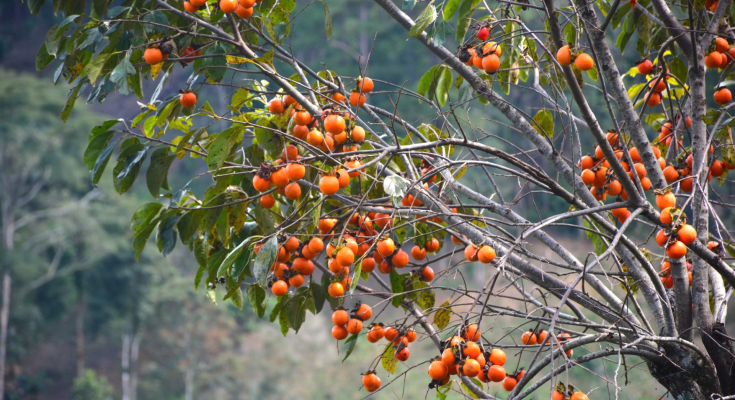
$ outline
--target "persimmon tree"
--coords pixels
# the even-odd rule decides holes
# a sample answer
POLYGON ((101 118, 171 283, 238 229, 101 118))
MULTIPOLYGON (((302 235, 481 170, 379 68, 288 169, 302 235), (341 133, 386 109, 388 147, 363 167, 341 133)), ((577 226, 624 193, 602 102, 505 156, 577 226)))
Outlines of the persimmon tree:
MULTIPOLYGON (((164 256, 181 240, 200 265, 193 284, 215 299, 218 291, 240 308, 246 303, 265 318, 267 296, 278 297, 268 317, 286 333, 299 330, 308 315, 332 310, 333 336, 342 341, 347 358, 361 342, 383 343, 366 363, 362 384, 369 393, 393 384, 399 361, 408 365, 411 379, 425 379, 442 399, 452 391, 476 398, 495 398, 502 384, 509 398, 524 398, 539 390, 556 400, 584 400, 593 384, 570 381, 564 371, 604 360, 617 361, 614 382, 640 360, 672 397, 682 400, 735 396, 735 353, 725 323, 727 302, 735 285, 735 273, 723 258, 735 249, 723 212, 729 210, 726 173, 735 166, 729 81, 734 57, 731 0, 683 2, 639 1, 404 0, 400 6, 389 0, 373 0, 420 46, 441 60, 415 83, 384 82, 357 68, 353 76, 341 76, 324 66, 303 64, 290 50, 286 40, 295 33, 291 20, 305 7, 324 7, 326 37, 331 36, 332 18, 326 1, 299 5, 293 0, 129 0, 121 2, 56 0, 53 4, 66 18, 50 30, 37 56, 39 70, 57 60, 55 79, 63 77, 73 85, 61 117, 65 119, 83 91, 92 103, 114 92, 136 95, 144 111, 131 120, 109 120, 92 130, 84 157, 95 185, 110 167, 115 190, 125 194, 146 166, 145 182, 154 200, 141 206, 132 218, 133 250, 139 255, 151 236, 164 256), (184 162, 201 163, 207 170, 179 188, 168 184, 169 167, 184 162), (493 135, 473 112, 499 112, 515 135, 511 143, 493 135), (429 117, 422 124, 405 120, 397 110, 374 105, 383 97, 409 103, 429 117), (567 211, 550 216, 516 211, 525 197, 531 202, 563 202, 567 211), (571 247, 554 237, 559 228, 582 230, 593 252, 571 247), (159 98, 172 72, 183 67, 192 73, 180 94, 159 98), (201 95, 204 85, 230 89, 226 107, 217 110, 201 95), (487 270, 489 278, 479 283, 464 276, 471 262, 487 270), (435 353, 410 354, 415 339, 432 340, 435 353), (499 321, 516 328, 502 338, 487 331, 499 321), (511 90, 533 93, 531 105, 511 101, 511 90), (385 307, 397 307, 404 317, 388 322, 380 317, 385 307), (618 64, 625 49, 639 53, 638 65, 618 64), (160 81, 153 93, 142 93, 144 80, 160 81), (573 353, 577 347, 601 343, 599 350, 573 353), (194 193, 193 184, 210 180, 204 193, 194 193), (422 363, 430 377, 411 371, 422 363), (471 170, 478 185, 461 178, 471 170), (454 36, 457 48, 443 47, 454 36)), ((44 1, 28 2, 34 12, 44 1)))

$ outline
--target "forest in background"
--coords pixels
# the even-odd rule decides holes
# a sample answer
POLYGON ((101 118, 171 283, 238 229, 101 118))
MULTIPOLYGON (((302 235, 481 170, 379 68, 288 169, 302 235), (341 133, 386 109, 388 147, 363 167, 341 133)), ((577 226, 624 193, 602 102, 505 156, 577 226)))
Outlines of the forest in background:
MULTIPOLYGON (((128 196, 118 196, 104 178, 99 188, 92 188, 82 153, 90 129, 112 113, 134 115, 140 109, 133 99, 110 96, 103 103, 77 107, 66 124, 58 118, 68 90, 63 83, 51 88, 52 69, 38 75, 34 66, 36 52, 48 28, 59 20, 46 5, 39 16, 31 17, 25 4, 10 0, 0 10, 0 137, 3 175, 18 177, 20 193, 32 195, 14 217, 17 223, 13 251, 3 252, 1 262, 12 269, 15 276, 8 343, 9 374, 5 377, 7 399, 118 399, 127 394, 129 399, 274 399, 292 395, 296 387, 301 399, 358 399, 364 396, 355 383, 364 366, 359 360, 376 352, 363 343, 355 349, 365 357, 353 357, 344 362, 327 328, 330 324, 326 316, 308 320, 295 339, 285 340, 273 325, 260 322, 246 306, 241 312, 229 302, 213 305, 201 291, 196 294, 191 283, 196 264, 185 251, 176 251, 164 260, 151 248, 136 263, 131 246, 130 216, 147 193, 144 184, 136 184, 128 196)), ((377 81, 403 82, 413 89, 424 72, 438 61, 414 49, 414 40, 386 41, 379 38, 405 36, 394 22, 384 19, 371 1, 330 1, 335 33, 328 42, 323 34, 322 9, 312 6, 293 21, 302 35, 292 35, 290 46, 295 55, 315 67, 323 63, 336 72, 356 76, 362 68, 377 81)), ((425 385, 411 379, 405 388, 396 384, 376 398, 434 398, 425 385)), ((514 145, 512 131, 493 121, 500 115, 475 115, 488 130, 507 142, 508 148, 514 145)), ((656 387, 637 385, 642 376, 630 376, 630 398, 658 398, 662 393, 656 387)), ((534 204, 530 195, 516 208, 519 213, 553 213, 565 204, 534 204)), ((179 91, 189 74, 178 69, 162 96, 179 91)), ((395 99, 402 116, 411 122, 422 119, 405 99, 395 99)), ((204 93, 215 108, 217 99, 224 101, 232 94, 214 87, 204 93)), ((529 93, 516 91, 510 99, 519 105, 529 93)), ((481 187, 484 178, 467 174, 464 179, 481 187)), ((479 266, 467 272, 480 280, 486 273, 479 266)), ((590 104, 604 108, 602 98, 591 96, 590 104)), ((172 169, 172 186, 182 184, 172 169)), ((574 370, 580 376, 601 371, 574 370)), ((498 326, 497 336, 507 334, 498 326)), ((732 214, 722 218, 732 223, 732 214)))

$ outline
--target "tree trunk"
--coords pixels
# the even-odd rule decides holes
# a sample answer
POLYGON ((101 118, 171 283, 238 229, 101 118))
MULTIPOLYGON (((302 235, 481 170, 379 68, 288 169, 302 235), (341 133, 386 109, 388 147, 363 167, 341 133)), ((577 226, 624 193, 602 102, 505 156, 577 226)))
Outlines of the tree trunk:
POLYGON ((6 368, 6 360, 7 338, 9 316, 11 296, 11 287, 12 279, 9 270, 6 269, 3 278, 2 303, 0 310, 0 400, 3 400, 4 396, 4 387, 6 368))
POLYGON ((77 353, 76 355, 77 377, 81 377, 83 375, 85 367, 85 346, 84 323, 84 295, 85 295, 83 283, 83 273, 79 273, 75 274, 77 290, 76 315, 76 337, 77 353))
POLYGON ((130 381, 130 350, 132 342, 132 336, 127 328, 123 334, 122 353, 122 359, 121 363, 122 371, 122 400, 132 400, 130 392, 131 392, 130 381))
POLYGON ((138 367, 139 351, 141 340, 141 334, 136 327, 131 346, 130 367, 130 400, 137 400, 137 391, 138 375, 139 369, 138 367))

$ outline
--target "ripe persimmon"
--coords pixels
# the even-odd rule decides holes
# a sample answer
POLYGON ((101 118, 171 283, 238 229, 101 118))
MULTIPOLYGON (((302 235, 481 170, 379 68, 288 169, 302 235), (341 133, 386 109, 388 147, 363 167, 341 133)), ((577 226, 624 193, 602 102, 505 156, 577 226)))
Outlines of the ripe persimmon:
POLYGON ((270 189, 271 185, 271 181, 269 179, 261 178, 260 176, 256 175, 253 178, 253 188, 258 191, 260 192, 264 192, 269 189, 270 189))
POLYGON ((184 2, 184 6, 185 10, 191 13, 195 13, 199 10, 199 6, 197 6, 193 4, 189 1, 188 0, 184 2))
POLYGON ((305 167, 303 164, 293 163, 289 163, 286 168, 287 178, 292 181, 297 181, 301 179, 305 176, 305 167))
POLYGON ((295 124, 300 125, 307 125, 312 122, 312 117, 310 113, 306 111, 297 111, 293 118, 295 124))
POLYGON ((356 314, 357 318, 359 318, 363 321, 365 321, 369 320, 372 316, 372 308, 368 305, 364 303, 362 303, 358 308, 358 309, 355 314, 356 314))
POLYGON ((307 259, 302 257, 297 257, 293 262, 292 267, 302 275, 308 276, 312 274, 314 269, 314 264, 307 259))
POLYGON ((275 186, 280 188, 284 188, 288 185, 289 181, 285 168, 279 168, 271 173, 270 182, 275 186))
POLYGON ((594 182, 596 177, 595 172, 589 169, 584 169, 581 174, 581 178, 584 184, 587 185, 592 185, 594 182))
POLYGON ((372 341, 370 342, 376 342, 381 339, 385 336, 385 331, 383 327, 379 325, 376 325, 372 326, 367 335, 368 335, 368 340, 371 340, 371 335, 372 337, 372 341))
POLYGON ((262 207, 268 209, 272 208, 275 204, 275 199, 273 195, 269 193, 260 197, 259 201, 262 207))
POLYGON ((299 274, 293 274, 288 280, 289 285, 293 287, 298 287, 302 286, 305 280, 303 275, 299 274))
POLYGON ((667 256, 673 259, 679 259, 685 256, 687 251, 686 245, 680 241, 676 240, 667 247, 666 252, 667 256))
POLYGON ((255 10, 251 7, 247 8, 242 6, 238 4, 234 11, 237 16, 242 19, 246 19, 250 18, 253 14, 255 10))
POLYGON ((332 297, 340 297, 345 294, 344 293, 344 286, 339 282, 334 282, 329 285, 328 290, 328 294, 332 297))
POLYGON ((180 102, 183 107, 187 108, 191 108, 195 106, 197 101, 197 95, 190 91, 185 91, 187 92, 182 93, 180 97, 180 102))
POLYGON ((469 261, 473 262, 478 260, 478 251, 477 247, 471 244, 471 245, 467 246, 464 251, 465 258, 469 261))
POLYGON ((502 385, 505 390, 509 392, 513 390, 516 386, 517 382, 516 378, 508 376, 507 376, 503 379, 502 385))
POLYGON ((346 126, 344 118, 336 114, 332 114, 327 116, 324 120, 324 129, 328 132, 336 135, 344 131, 346 126))
POLYGON ((490 54, 482 58, 482 68, 486 73, 492 74, 496 72, 499 68, 501 63, 499 58, 497 54, 490 54))
POLYGON ((665 234, 665 230, 663 229, 662 229, 658 231, 658 232, 655 239, 658 245, 663 247, 665 245, 669 238, 669 236, 665 234))
POLYGON ((714 95, 714 99, 717 104, 722 105, 726 104, 730 102, 732 98, 731 92, 726 88, 722 88, 718 90, 717 90, 714 95))
POLYGON ((356 126, 352 129, 352 130, 350 134, 351 138, 352 141, 358 143, 362 142, 365 138, 366 135, 365 131, 362 127, 356 126))
POLYGON ((324 194, 328 196, 335 194, 339 191, 340 185, 338 178, 334 176, 323 176, 320 180, 319 185, 320 191, 324 194))
POLYGON ((709 68, 717 68, 721 65, 722 55, 719 51, 713 51, 708 54, 705 57, 704 62, 705 60, 705 65, 709 68))
POLYGON ((481 329, 479 329, 478 325, 474 323, 467 325, 465 329, 464 330, 464 337, 467 341, 471 341, 474 342, 479 341, 482 333, 481 329))
POLYGON ((462 370, 463 375, 470 377, 475 377, 480 373, 481 369, 479 364, 475 359, 469 358, 464 361, 464 364, 462 370))
POLYGON ((435 380, 441 380, 445 378, 449 374, 449 370, 447 366, 443 361, 436 360, 432 361, 428 369, 428 372, 431 378, 435 380))
POLYGON ((359 77, 356 81, 356 89, 361 92, 364 93, 368 93, 372 91, 374 87, 374 83, 371 78, 365 77, 359 77))
POLYGON ((671 183, 679 179, 679 173, 677 169, 673 166, 667 166, 663 171, 664 177, 667 183, 671 183))
POLYGON ((405 361, 409 358, 410 354, 408 347, 404 347, 401 349, 396 351, 395 354, 395 358, 399 360, 400 361, 405 361))
POLYGON ((524 345, 535 345, 537 342, 537 337, 534 332, 531 330, 523 333, 522 336, 521 340, 524 345))
POLYGON ((354 254, 351 249, 347 247, 343 247, 338 251, 335 259, 337 263, 344 267, 350 266, 354 261, 354 254))
POLYGON ((572 64, 572 57, 571 50, 569 45, 564 45, 566 46, 561 47, 557 52, 556 58, 560 65, 564 66, 568 66, 572 64))
POLYGON ((365 95, 358 92, 352 92, 350 95, 350 103, 352 106, 359 107, 363 106, 366 100, 366 99, 365 95))
POLYGON ((670 225, 672 222, 671 210, 673 210, 673 207, 666 207, 661 211, 660 216, 660 222, 666 225, 670 225))
POLYGON ((385 327, 385 332, 384 336, 387 340, 391 342, 395 340, 399 333, 397 329, 393 327, 387 327, 386 329, 385 327))
POLYGON ((363 258, 361 266, 362 271, 369 273, 373 271, 377 264, 374 258, 370 257, 363 258))
POLYGON ((332 329, 331 333, 334 338, 338 340, 344 340, 348 335, 349 334, 345 326, 339 326, 335 325, 332 329))
POLYGON ((309 242, 308 247, 310 252, 314 254, 319 254, 324 248, 324 244, 321 238, 312 238, 309 242))
POLYGON ((462 354, 473 359, 480 355, 482 351, 477 343, 471 341, 467 341, 463 350, 462 354))
POLYGON ((440 245, 439 241, 435 238, 430 238, 426 243, 425 247, 428 253, 433 253, 439 250, 440 245))
POLYGON ((477 253, 477 258, 480 262, 485 264, 490 263, 493 261, 496 255, 495 251, 492 247, 487 245, 482 245, 477 253))
POLYGON ((433 280, 434 278, 434 272, 432 268, 428 266, 427 266, 420 270, 421 278, 421 280, 425 282, 429 282, 433 280))
POLYGON ((585 53, 580 53, 575 59, 575 65, 579 70, 584 71, 588 71, 594 67, 594 62, 591 56, 585 53))
POLYGON ((505 364, 506 360, 506 356, 505 352, 499 349, 493 349, 490 353, 488 361, 489 361, 496 365, 501 366, 505 364))
POLYGON ((385 238, 377 243, 377 249, 380 254, 385 257, 392 255, 395 250, 395 245, 392 239, 390 238, 385 238))
POLYGON ((285 109, 285 104, 283 100, 277 98, 271 99, 268 104, 268 109, 270 113, 282 115, 285 109))
POLYGON ((348 172, 344 169, 342 168, 338 168, 335 174, 338 180, 339 188, 345 188, 349 185, 350 181, 350 177, 348 172))
POLYGON ((656 205, 661 209, 669 207, 674 207, 676 203, 676 197, 672 192, 668 192, 664 194, 660 194, 656 196, 656 205))
POLYGON ((637 68, 640 74, 647 75, 651 73, 653 69, 653 65, 651 61, 646 59, 638 64, 637 68))
POLYGON ((349 320, 346 327, 348 332, 351 334, 359 334, 362 330, 363 326, 363 322, 359 319, 355 318, 349 320))
POLYGON ((418 246, 416 245, 412 248, 411 252, 411 256, 416 260, 422 260, 426 258, 427 253, 426 249, 422 249, 418 246))
POLYGON ((494 382, 500 382, 504 380, 506 376, 506 372, 502 365, 493 364, 488 368, 487 375, 489 381, 494 382))
POLYGON ((281 280, 276 280, 271 287, 271 290, 274 295, 279 297, 287 294, 288 289, 288 285, 285 281, 281 280))
POLYGON ((687 245, 691 244, 695 242, 697 238, 697 231, 693 226, 688 224, 684 224, 678 229, 677 234, 679 239, 683 244, 687 245))
POLYGON ((290 182, 284 189, 284 193, 287 198, 291 200, 295 200, 301 197, 302 191, 300 185, 296 182, 290 182))
POLYGON ((662 98, 660 94, 656 92, 649 92, 649 94, 647 94, 648 102, 647 100, 647 105, 650 107, 654 107, 661 103, 661 98, 662 98))
POLYGON ((589 400, 587 395, 581 392, 576 392, 571 395, 570 400, 589 400))
POLYGON ((153 47, 146 49, 144 53, 144 59, 148 64, 153 65, 161 63, 163 61, 164 57, 160 49, 153 47))
POLYGON ((236 0, 220 0, 219 2, 219 6, 222 11, 227 14, 232 13, 234 12, 238 5, 238 1, 236 0))
POLYGON ((374 373, 364 374, 362 380, 363 385, 368 392, 373 392, 377 390, 381 385, 381 381, 379 377, 374 373))
POLYGON ((392 265, 396 268, 402 268, 408 265, 409 259, 409 258, 408 254, 404 251, 399 249, 393 257, 392 260, 392 265))

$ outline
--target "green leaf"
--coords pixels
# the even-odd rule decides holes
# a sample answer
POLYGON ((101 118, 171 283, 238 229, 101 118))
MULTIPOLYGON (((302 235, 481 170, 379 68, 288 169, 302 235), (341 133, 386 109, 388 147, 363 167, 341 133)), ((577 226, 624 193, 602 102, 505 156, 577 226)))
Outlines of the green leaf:
MULTIPOLYGON (((478 396, 473 393, 465 384, 466 383, 462 382, 461 385, 468 395, 474 399, 478 399, 478 396)), ((469 378, 476 386, 481 387, 483 386, 481 382, 478 379, 474 378, 469 378)))
MULTIPOLYGON (((249 247, 252 242, 258 238, 256 237, 250 237, 243 241, 231 251, 227 255, 219 267, 217 271, 217 276, 227 275, 228 270, 230 267, 245 249, 249 247)), ((232 274, 233 278, 239 276, 239 274, 232 274)))
POLYGON ((382 354, 381 359, 381 364, 385 371, 390 374, 394 374, 396 372, 398 361, 395 357, 395 352, 394 348, 393 343, 388 343, 385 348, 382 354))
POLYGON ((278 316, 281 333, 282 333, 285 338, 287 334, 289 329, 288 312, 288 308, 282 308, 278 316))
POLYGON ((208 152, 207 163, 209 169, 214 170, 221 167, 235 145, 241 143, 244 131, 243 126, 233 126, 221 132, 207 148, 208 152))
POLYGON ((346 354, 342 361, 343 362, 351 355, 356 345, 359 336, 358 334, 354 334, 349 337, 345 340, 344 346, 346 349, 346 354))
POLYGON ((281 311, 286 304, 289 300, 289 296, 279 296, 281 297, 277 297, 277 301, 276 304, 272 310, 269 319, 270 322, 274 322, 278 317, 281 311))
POLYGON ((261 318, 264 316, 266 309, 265 301, 266 293, 264 289, 258 285, 253 284, 248 287, 246 291, 246 294, 248 301, 258 317, 261 318))
POLYGON ((35 65, 37 71, 42 72, 55 58, 53 55, 49 54, 46 48, 46 44, 42 44, 37 53, 35 65))
POLYGON ((134 238, 133 249, 135 252, 135 257, 137 261, 146 245, 147 241, 154 229, 158 224, 160 218, 156 218, 153 220, 144 227, 134 234, 134 238))
POLYGON ((176 244, 177 234, 175 230, 176 225, 180 218, 180 215, 174 215, 160 222, 157 237, 157 244, 161 252, 164 257, 171 253, 175 247, 176 244))
POLYGON ((564 39, 566 43, 571 45, 572 44, 576 43, 577 37, 577 32, 576 28, 573 23, 570 22, 565 25, 564 30, 564 39))
POLYGON ((110 141, 114 135, 114 131, 107 131, 96 135, 91 136, 90 141, 85 151, 84 156, 84 162, 90 171, 93 169, 96 162, 103 150, 109 145, 110 141))
MULTIPOLYGON (((391 292, 394 294, 401 293, 405 292, 404 282, 405 276, 399 274, 393 269, 390 274, 391 292)), ((396 296, 392 298, 392 303, 394 307, 399 307, 406 296, 401 294, 396 296)))
POLYGON ((316 313, 321 312, 326 299, 325 293, 325 289, 320 285, 312 281, 310 285, 311 292, 313 299, 316 313))
POLYGON ((402 6, 403 10, 411 10, 415 5, 417 0, 404 0, 402 6))
POLYGON ((86 86, 85 80, 80 80, 70 91, 67 97, 67 100, 64 107, 61 112, 60 117, 64 122, 66 122, 71 112, 78 97, 80 92, 84 86, 86 86))
POLYGON ((150 202, 142 205, 135 211, 131 220, 131 228, 136 235, 140 231, 150 224, 151 222, 163 207, 163 204, 154 202, 150 202))
POLYGON ((439 308, 434 315, 434 323, 440 331, 441 330, 445 329, 449 324, 451 318, 452 310, 450 305, 449 300, 446 300, 439 308))
POLYGON ((127 52, 125 57, 123 59, 113 70, 110 76, 110 80, 117 85, 118 92, 122 95, 126 95, 129 93, 130 89, 128 81, 128 77, 136 73, 136 71, 134 67, 130 61, 130 52, 127 52))
POLYGON ((438 82, 436 86, 436 98, 440 105, 443 106, 445 105, 448 98, 449 88, 450 90, 453 78, 450 69, 444 68, 441 73, 438 82))
POLYGON ((45 2, 45 0, 28 0, 28 7, 31 13, 31 14, 35 15, 39 12, 41 7, 45 2))
MULTIPOLYGON (((298 295, 293 297, 289 303, 287 311, 288 322, 290 327, 297 333, 302 325, 305 321, 307 308, 307 301, 306 296, 302 295, 306 292, 300 292, 298 295)), ((307 288, 300 288, 299 291, 300 291, 307 288)))
POLYGON ((197 291, 202 279, 205 271, 207 269, 203 266, 199 266, 195 277, 194 286, 195 291, 197 291))
POLYGON ((103 150, 99 155, 96 161, 92 170, 92 184, 95 185, 99 182, 101 176, 104 171, 114 149, 117 146, 118 142, 110 142, 103 150))
POLYGON ((533 119, 534 123, 533 128, 538 132, 543 135, 547 137, 553 137, 554 133, 554 119, 553 115, 550 111, 546 110, 539 110, 533 119))
POLYGON ((201 222, 208 210, 194 209, 185 213, 179 221, 177 227, 182 244, 187 244, 189 240, 193 237, 194 233, 198 231, 201 222))
POLYGON ((593 68, 587 71, 588 76, 594 81, 597 81, 599 77, 597 67, 593 67, 593 68))
POLYGON ((410 29, 408 33, 409 37, 414 37, 418 36, 430 25, 436 20, 437 16, 436 7, 432 4, 433 0, 431 1, 424 10, 418 17, 415 22, 415 25, 410 29))
POLYGON ((268 274, 276 258, 278 247, 277 237, 275 235, 264 244, 263 244, 255 258, 253 270, 254 277, 259 284, 264 287, 266 286, 268 274))
POLYGON ((168 154, 170 149, 166 146, 155 151, 151 156, 150 165, 146 174, 146 182, 149 191, 154 198, 158 197, 160 193, 160 189, 163 185, 165 189, 170 190, 167 184, 165 184, 169 168, 176 156, 175 154, 168 154))
POLYGON ((461 0, 447 0, 444 5, 443 11, 442 12, 444 21, 449 21, 453 15, 459 7, 460 3, 461 0))
POLYGON ((362 262, 361 260, 360 262, 356 263, 352 276, 352 281, 350 285, 349 291, 350 295, 352 295, 357 285, 362 272, 361 266, 362 262))
POLYGON ((322 1, 324 9, 325 17, 325 29, 327 40, 331 39, 332 33, 332 20, 331 13, 325 1, 322 1))
POLYGON ((397 175, 386 177, 383 184, 383 188, 386 194, 390 196, 393 202, 396 206, 400 204, 402 199, 405 197, 407 191, 408 185, 407 181, 403 178, 397 175))
POLYGON ((421 78, 417 88, 417 92, 419 95, 427 97, 429 90, 432 85, 432 83, 438 76, 437 70, 440 66, 434 66, 427 71, 421 78))
POLYGON ((677 77, 682 82, 687 82, 688 76, 688 70, 686 65, 684 61, 677 57, 673 59, 669 65, 669 67, 673 75, 677 77))
POLYGON ((472 16, 475 6, 479 4, 480 0, 463 0, 459 8, 458 21, 455 36, 456 41, 460 42, 464 42, 464 38, 467 31, 472 21, 472 16))
POLYGON ((126 142, 136 141, 130 145, 126 147, 124 142, 122 149, 118 158, 118 162, 113 171, 113 181, 116 191, 120 194, 127 192, 134 182, 137 176, 148 149, 141 144, 136 139, 130 139, 126 142))

